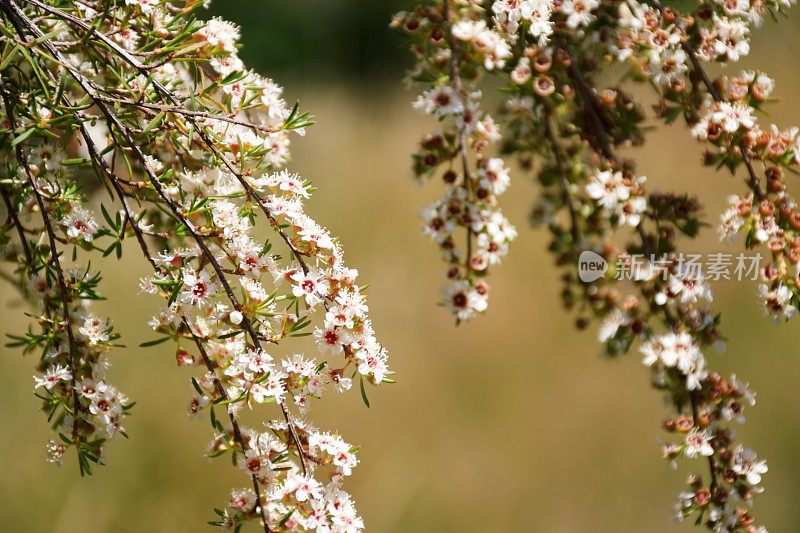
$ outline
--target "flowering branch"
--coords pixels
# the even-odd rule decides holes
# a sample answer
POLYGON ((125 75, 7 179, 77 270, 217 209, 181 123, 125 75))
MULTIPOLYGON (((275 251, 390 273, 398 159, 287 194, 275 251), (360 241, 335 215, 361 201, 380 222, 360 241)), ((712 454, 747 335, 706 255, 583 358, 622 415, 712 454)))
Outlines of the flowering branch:
POLYGON ((800 306, 797 277, 788 271, 800 261, 800 241, 798 234, 800 215, 783 179, 785 170, 795 171, 800 162, 800 141, 797 128, 761 130, 754 116, 775 89, 773 80, 761 72, 743 72, 730 78, 722 76, 713 81, 703 66, 704 62, 734 62, 749 52, 750 26, 759 24, 766 13, 777 15, 794 3, 788 0, 736 5, 702 2, 690 15, 653 1, 643 4, 632 2, 624 4, 627 22, 617 36, 620 46, 619 59, 628 61, 638 73, 643 73, 642 64, 666 56, 674 58, 669 76, 653 79, 662 101, 660 105, 661 114, 668 123, 683 114, 697 139, 712 144, 706 156, 706 164, 728 168, 733 174, 741 165, 746 169, 749 194, 744 197, 734 195, 729 198, 730 207, 722 216, 719 231, 722 240, 733 240, 740 232, 746 234, 745 247, 751 249, 766 243, 774 261, 761 269, 761 276, 766 283, 759 288, 765 311, 777 321, 793 317, 800 306), (634 26, 646 16, 669 37, 657 44, 634 26), (766 177, 766 187, 762 187, 755 163, 762 163, 766 177))
MULTIPOLYGON (((181 7, 152 0, 111 7, 88 1, 58 8, 36 0, 0 0, 1 33, 11 43, 0 58, 0 72, 13 99, 4 104, 8 115, 23 118, 0 133, 4 154, 23 144, 34 147, 15 162, 18 169, 31 173, 30 184, 53 184, 39 202, 69 202, 43 221, 41 232, 52 235, 50 250, 55 253, 56 242, 79 242, 84 251, 122 254, 122 241, 132 234, 154 274, 141 282, 142 291, 163 296, 167 304, 150 323, 160 337, 146 346, 176 340, 178 366, 198 366, 201 374, 192 379, 191 416, 207 413, 215 433, 207 453, 211 458, 228 454, 252 481, 252 490, 236 490, 213 524, 237 530, 251 520, 265 531, 304 530, 358 531, 364 526, 341 482, 357 464, 356 449, 334 434, 320 431, 300 417, 329 385, 341 392, 349 389, 356 375, 366 403, 365 382, 376 385, 389 380, 386 351, 375 337, 362 290, 355 282, 358 272, 345 266, 337 240, 303 212, 303 204, 313 190, 309 183, 281 168, 288 158, 289 134, 311 125, 308 115, 287 107, 276 84, 247 70, 236 55, 238 28, 217 18, 203 23, 194 17, 200 3, 186 0, 181 7), (91 169, 122 209, 114 216, 102 205, 104 227, 81 204, 79 169, 91 169), (319 363, 300 354, 275 361, 262 345, 313 334, 319 350, 332 353, 319 363), (239 412, 255 403, 275 403, 283 419, 270 421, 262 433, 242 426, 239 412), (269 240, 258 240, 253 234, 260 213, 292 255, 283 267, 269 240), (289 287, 268 292, 261 282, 264 273, 289 287), (313 327, 316 307, 325 308, 319 327, 313 327), (228 427, 216 416, 215 408, 226 409, 228 427), (69 239, 56 236, 57 223, 65 227, 69 239), (112 239, 106 248, 92 244, 100 238, 112 239), (153 245, 167 248, 153 255, 153 245)), ((43 262, 38 251, 26 254, 25 195, 32 193, 22 180, 3 180, 4 203, 9 210, 7 229, 15 228, 22 254, 9 247, 4 257, 20 264, 17 272, 34 271, 43 262)), ((59 404, 71 391, 85 397, 94 416, 96 403, 109 404, 109 387, 70 386, 69 370, 56 367, 44 375, 59 404)), ((62 442, 51 444, 51 453, 59 460, 78 441, 61 436, 62 442)), ((118 418, 130 407, 115 392, 112 414, 118 418)), ((42 336, 29 334, 18 342, 40 345, 42 336)), ((101 441, 84 440, 96 447, 99 459, 101 441)))
MULTIPOLYGON (((644 177, 635 175, 635 162, 617 157, 616 147, 644 143, 643 114, 632 97, 620 87, 596 89, 596 73, 613 58, 636 57, 649 78, 669 87, 674 73, 684 74, 675 54, 690 43, 673 35, 646 10, 638 11, 636 2, 604 3, 594 0, 497 0, 484 10, 481 2, 465 2, 459 11, 473 29, 468 40, 476 53, 461 70, 473 73, 472 80, 484 72, 501 78, 510 97, 502 108, 504 127, 501 144, 504 153, 517 155, 525 169, 536 167, 543 194, 531 217, 535 223, 546 222, 554 237, 549 248, 564 271, 565 286, 562 295, 566 307, 581 311, 576 325, 584 329, 592 318, 601 321, 599 338, 610 357, 628 352, 636 342, 651 370, 653 386, 666 394, 675 411, 663 424, 677 439, 664 445, 664 456, 673 463, 680 458, 706 458, 708 474, 692 476, 675 509, 679 521, 691 516, 714 531, 766 531, 755 525, 749 507, 767 466, 752 451, 735 442, 729 424, 742 421, 743 405, 755 403, 751 391, 734 377, 724 378, 708 369, 704 348, 722 346, 718 317, 709 306, 712 294, 701 270, 681 263, 677 236, 694 237, 699 232, 701 206, 697 200, 680 194, 646 192, 644 177), (593 262, 607 266, 592 277, 576 276, 575 267, 593 262), (643 42, 674 51, 657 56, 639 48, 643 42)), ((408 34, 420 62, 411 76, 423 78, 446 52, 437 38, 439 2, 434 1, 396 16, 393 25, 408 34)), ((736 47, 731 38, 734 30, 717 35, 725 47, 736 47)), ((696 100, 696 92, 685 96, 696 100)))
POLYGON ((474 87, 481 74, 474 64, 477 59, 489 70, 503 67, 511 51, 501 38, 480 22, 473 21, 477 8, 446 0, 431 6, 420 6, 421 17, 400 12, 391 25, 412 32, 428 32, 429 38, 416 51, 419 64, 410 77, 431 87, 413 103, 416 110, 436 117, 442 124, 442 132, 425 136, 414 156, 414 172, 417 178, 431 177, 443 168, 442 178, 446 186, 445 196, 423 210, 424 233, 437 243, 449 267, 447 273, 448 281, 443 290, 443 305, 461 322, 487 309, 489 286, 485 279, 490 266, 498 264, 507 253, 509 243, 516 238, 516 230, 498 209, 498 196, 505 192, 510 182, 509 171, 502 159, 488 156, 488 146, 501 138, 493 118, 480 109, 480 93, 474 87), (463 251, 456 244, 455 234, 462 227, 466 235, 463 251), (476 161, 476 171, 470 172, 470 158, 476 161), (461 172, 454 170, 460 164, 461 172))
MULTIPOLYGON (((66 334, 69 372, 59 371, 59 380, 68 381, 68 385, 72 398, 71 407, 64 403, 64 409, 73 415, 72 428, 72 439, 76 446, 81 446, 81 437, 78 426, 82 409, 76 386, 76 378, 78 374, 76 369, 77 349, 69 308, 72 301, 61 264, 55 236, 48 213, 48 209, 42 195, 39 191, 30 168, 26 163, 27 159, 21 142, 15 146, 15 154, 20 167, 24 168, 30 190, 35 198, 42 218, 49 245, 52 268, 55 274, 61 301, 63 328, 66 334)), ((0 82, 2 89, 2 98, 12 130, 16 131, 17 127, 9 95, 5 90, 4 83, 0 82)), ((15 223, 19 222, 14 213, 15 223)))

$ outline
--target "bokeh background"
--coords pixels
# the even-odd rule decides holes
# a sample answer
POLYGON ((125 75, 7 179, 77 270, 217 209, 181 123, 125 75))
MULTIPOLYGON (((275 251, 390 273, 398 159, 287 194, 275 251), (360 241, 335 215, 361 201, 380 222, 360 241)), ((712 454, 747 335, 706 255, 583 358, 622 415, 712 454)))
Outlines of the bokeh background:
MULTIPOLYGON (((391 14, 403 1, 327 0, 219 0, 211 10, 242 25, 245 62, 285 84, 287 97, 316 114, 317 125, 295 142, 292 169, 315 181, 320 190, 311 203, 312 214, 342 238, 348 258, 368 284, 373 317, 380 337, 389 347, 399 384, 369 390, 373 408, 364 407, 357 392, 317 403, 310 415, 320 426, 340 430, 350 442, 362 444, 361 465, 347 483, 371 532, 665 532, 690 530, 692 526, 670 524, 671 505, 684 480, 659 458, 660 422, 667 412, 637 353, 614 361, 600 358, 594 332, 577 332, 559 303, 557 275, 546 251, 546 233, 528 228, 526 217, 537 191, 531 177, 516 172, 511 191, 501 199, 507 214, 521 232, 504 264, 494 272, 490 313, 456 329, 447 313, 435 305, 444 270, 434 246, 419 235, 418 210, 439 194, 438 184, 419 188, 410 179, 409 156, 418 137, 435 125, 409 108, 414 94, 399 85, 408 58, 386 26, 391 14)), ((90 478, 80 479, 73 463, 58 469, 44 463, 44 444, 49 434, 31 391, 33 361, 6 347, 0 350, 0 532, 206 532, 212 506, 222 503, 230 487, 246 485, 246 480, 224 460, 206 461, 202 455, 209 434, 207 423, 187 420, 188 373, 176 368, 169 344, 142 350, 137 344, 152 338, 144 324, 159 304, 156 298, 135 295, 137 279, 147 271, 134 249, 123 262, 107 264, 103 286, 110 299, 100 306, 113 317, 127 347, 113 352, 112 380, 139 403, 127 425, 131 438, 110 445, 107 464, 90 478)), ((800 355, 798 322, 778 328, 761 315, 754 282, 729 282, 713 286, 730 346, 726 355, 708 354, 713 367, 748 379, 760 396, 739 436, 770 461, 766 492, 758 498, 757 515, 775 532, 800 532, 800 355)), ((742 190, 741 180, 699 166, 701 147, 678 125, 653 133, 647 147, 638 151, 641 171, 649 176, 651 187, 689 191, 702 196, 713 224, 729 191, 742 190)), ((800 123, 800 33, 796 19, 779 25, 768 23, 758 33, 747 66, 757 65, 776 77, 781 102, 770 108, 781 126, 800 123)), ((13 289, 4 286, 0 295, 0 331, 20 332, 27 324, 13 289)), ((688 251, 739 251, 717 243, 712 226, 688 251)))

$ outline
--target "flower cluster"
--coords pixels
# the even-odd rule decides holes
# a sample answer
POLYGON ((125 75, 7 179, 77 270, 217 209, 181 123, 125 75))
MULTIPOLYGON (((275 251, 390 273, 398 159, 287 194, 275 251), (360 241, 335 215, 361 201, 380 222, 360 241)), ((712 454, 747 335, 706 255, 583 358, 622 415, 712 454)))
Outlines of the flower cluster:
POLYGON ((617 30, 618 59, 630 62, 637 73, 657 82, 661 98, 660 113, 669 123, 683 114, 695 139, 708 144, 705 160, 706 164, 729 169, 733 173, 742 168, 746 171, 749 191, 743 195, 731 195, 729 209, 722 214, 719 232, 722 240, 733 241, 738 234, 745 234, 745 247, 767 246, 774 260, 762 269, 763 284, 759 290, 766 314, 779 321, 793 316, 800 305, 797 264, 800 259, 800 214, 783 178, 785 170, 794 171, 800 163, 800 140, 797 127, 783 129, 774 125, 762 129, 756 116, 775 89, 775 82, 763 72, 745 71, 733 76, 709 77, 702 64, 708 62, 735 62, 748 53, 751 27, 759 25, 767 13, 775 14, 791 6, 794 2, 786 0, 763 2, 704 2, 695 13, 682 13, 654 2, 643 4, 631 1, 621 5, 625 25, 617 30), (668 80, 654 65, 670 63, 668 80), (756 163, 762 163, 765 170, 760 177, 756 163))
MULTIPOLYGON (((34 390, 59 437, 47 444, 48 460, 59 465, 69 449, 75 450, 81 474, 91 473, 93 464, 102 463, 106 440, 125 434, 124 419, 133 405, 125 395, 108 382, 109 359, 105 356, 118 338, 108 320, 92 313, 92 301, 102 299, 99 289, 100 275, 82 264, 68 267, 58 247, 72 247, 75 251, 88 252, 99 249, 95 241, 107 236, 107 232, 101 229, 90 211, 81 205, 84 198, 76 188, 62 147, 45 138, 38 139, 0 151, 0 160, 9 173, 3 174, 15 187, 4 187, 1 192, 10 222, 3 226, 2 258, 13 266, 18 288, 31 307, 31 316, 36 317, 36 330, 32 325, 25 334, 11 334, 11 345, 23 348, 24 353, 40 353, 34 390)), ((24 119, 15 108, 9 93, 4 91, 2 95, 2 109, 5 120, 2 132, 3 142, 10 144, 12 131, 21 128, 24 119)), ((48 120, 52 113, 38 109, 33 111, 39 120, 48 120)))
POLYGON ((586 192, 605 212, 610 214, 617 225, 629 225, 636 228, 640 223, 642 215, 647 207, 647 200, 642 194, 642 186, 647 179, 643 176, 635 178, 625 177, 622 172, 618 171, 605 170, 596 172, 586 186, 586 192))
MULTIPOLYGON (((307 443, 306 460, 314 464, 317 470, 327 470, 330 481, 324 485, 314 478, 299 471, 296 464, 288 460, 286 441, 291 438, 286 423, 276 422, 268 424, 268 431, 261 433, 243 428, 243 439, 245 443, 245 453, 238 458, 238 467, 246 473, 259 479, 269 490, 262 500, 269 515, 281 518, 280 527, 290 531, 361 531, 364 527, 363 521, 358 515, 351 497, 341 489, 341 479, 350 475, 357 462, 354 448, 335 435, 318 431, 308 424, 296 420, 295 430, 302 440, 307 443)), ((247 520, 258 500, 255 493, 250 489, 232 490, 230 501, 225 508, 215 510, 220 518, 215 524, 234 530, 247 520)), ((224 453, 229 443, 225 435, 219 435, 211 442, 209 453, 213 455, 224 453)))
POLYGON ((673 368, 678 370, 685 376, 687 389, 694 390, 700 388, 702 380, 708 376, 705 359, 691 336, 684 332, 677 333, 671 332, 652 338, 641 346, 640 350, 645 355, 644 364, 653 368, 658 373, 663 373, 673 368))
POLYGON ((315 190, 311 183, 285 169, 291 137, 311 124, 310 118, 285 102, 280 85, 246 68, 238 56, 239 29, 225 20, 196 18, 204 2, 82 2, 58 7, 35 0, 23 3, 0 2, 2 37, 17 45, 5 47, 0 68, 3 118, 0 129, 2 167, 10 169, 0 188, 10 218, 2 228, 3 258, 14 265, 22 290, 37 307, 38 330, 16 337, 18 345, 43 354, 34 386, 59 434, 47 447, 53 462, 75 448, 83 472, 101 459, 103 441, 124 431, 122 423, 132 403, 105 380, 106 354, 117 337, 106 319, 95 316, 87 303, 98 298, 99 276, 85 268, 67 268, 65 250, 74 248, 73 261, 97 254, 123 256, 123 242, 133 239, 154 273, 140 281, 140 291, 163 297, 164 305, 149 323, 158 336, 144 345, 177 342, 176 363, 194 371, 188 413, 209 420, 214 433, 208 456, 228 455, 245 473, 252 487, 234 492, 227 508, 217 510, 219 526, 237 530, 250 521, 266 531, 358 531, 365 527, 342 483, 357 464, 356 449, 334 434, 321 432, 299 417, 330 390, 345 392, 356 384, 368 406, 366 387, 391 381, 386 350, 376 338, 357 270, 345 266, 339 240, 306 213, 304 203, 315 190), (261 434, 240 425, 241 410, 272 403, 275 417, 261 434), (109 194, 97 217, 86 205, 93 192, 103 186, 109 194), (304 354, 294 340, 309 336, 316 358, 304 354))
POLYGON ((706 110, 692 130, 696 138, 711 145, 706 157, 708 164, 724 165, 734 171, 740 166, 747 168, 749 191, 745 196, 730 195, 729 207, 720 217, 719 235, 723 240, 733 241, 742 233, 747 248, 766 246, 773 260, 762 269, 761 276, 764 281, 759 290, 765 313, 777 321, 792 318, 800 305, 800 212, 784 181, 784 171, 795 171, 800 165, 800 138, 797 127, 782 130, 773 124, 768 130, 762 130, 754 115, 772 92, 774 83, 772 79, 760 72, 742 72, 738 75, 719 80, 717 93, 721 98, 705 106, 706 110), (762 162, 766 170, 763 178, 759 178, 754 167, 755 162, 762 162))
MULTIPOLYGON (((543 191, 530 216, 534 225, 545 224, 553 236, 549 249, 564 270, 562 298, 566 307, 578 311, 577 326, 584 329, 593 319, 600 323, 598 336, 608 356, 626 353, 637 346, 651 372, 653 386, 664 393, 675 412, 663 426, 676 437, 663 450, 670 462, 680 458, 697 461, 706 473, 693 475, 676 509, 679 520, 691 518, 715 531, 766 531, 755 525, 750 506, 767 465, 735 440, 732 425, 744 422, 743 407, 754 403, 752 393, 736 377, 724 378, 714 371, 705 354, 724 347, 719 315, 711 308, 712 292, 703 272, 679 267, 678 236, 694 238, 702 227, 700 201, 681 193, 646 191, 647 180, 636 172, 635 161, 619 157, 617 149, 645 142, 644 112, 624 86, 599 87, 598 72, 621 61, 630 67, 631 81, 648 81, 659 93, 658 116, 670 123, 684 116, 696 137, 711 144, 707 163, 732 168, 759 160, 767 164, 767 187, 733 198, 720 231, 725 238, 746 231, 748 246, 765 243, 777 259, 763 271, 762 301, 773 316, 790 317, 797 311, 795 272, 787 272, 800 258, 800 243, 795 236, 795 202, 785 194, 782 169, 797 164, 797 130, 760 129, 755 116, 774 88, 771 78, 757 72, 712 81, 702 68, 703 62, 733 62, 749 52, 750 29, 768 12, 779 12, 792 2, 701 2, 691 14, 655 1, 637 2, 498 0, 485 10, 476 4, 431 0, 410 13, 400 13, 394 24, 410 35, 419 64, 411 76, 422 81, 453 79, 445 69, 453 57, 461 60, 459 72, 471 81, 470 94, 478 93, 481 75, 498 78, 506 97, 498 116, 498 139, 502 152, 515 155, 524 169, 535 169, 543 191), (591 250, 609 264, 606 274, 591 282, 581 282, 575 269, 583 252, 591 250), (451 17, 469 20, 467 46, 453 52, 444 38, 451 17), (617 276, 632 254, 646 260, 624 284, 617 276), (500 44, 491 31, 505 38, 508 48, 500 44)), ((449 235, 458 225, 428 210, 430 236, 449 235)), ((437 152, 426 167, 418 156, 418 175, 430 170, 439 162, 437 152)), ((460 301, 471 302, 466 285, 457 294, 460 301)), ((439 141, 458 143, 455 132, 439 141)))
POLYGON ((510 242, 516 238, 516 230, 498 208, 498 197, 506 191, 510 183, 509 170, 503 160, 488 153, 490 146, 500 140, 501 135, 493 117, 480 108, 481 93, 471 87, 479 80, 481 69, 488 71, 504 68, 512 52, 507 30, 522 24, 538 34, 539 22, 548 16, 536 10, 533 2, 521 2, 527 6, 512 6, 505 1, 495 4, 496 20, 491 25, 480 19, 480 6, 472 5, 457 8, 446 2, 436 6, 420 6, 416 11, 399 13, 391 24, 419 42, 418 64, 410 78, 431 85, 414 103, 414 109, 435 117, 442 123, 442 131, 424 137, 414 158, 414 172, 417 177, 440 175, 446 188, 443 197, 423 210, 424 233, 438 245, 448 266, 446 284, 443 289, 443 304, 460 322, 471 318, 487 308, 490 287, 485 278, 490 267, 498 264, 507 253, 510 242))

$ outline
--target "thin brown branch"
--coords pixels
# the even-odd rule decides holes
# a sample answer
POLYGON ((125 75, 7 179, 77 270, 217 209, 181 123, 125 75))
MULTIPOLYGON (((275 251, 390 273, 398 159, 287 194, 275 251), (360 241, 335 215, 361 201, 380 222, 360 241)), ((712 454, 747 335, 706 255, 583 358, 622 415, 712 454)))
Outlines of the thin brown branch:
MULTIPOLYGON (((574 84, 580 99, 584 103, 583 107, 589 117, 594 136, 599 142, 599 153, 612 164, 616 164, 617 160, 607 132, 601 117, 601 105, 596 95, 576 66, 575 57, 569 49, 564 37, 558 37, 559 45, 571 58, 568 68, 569 75, 574 84)), ((657 308, 663 313, 666 323, 674 330, 678 328, 679 322, 666 304, 657 308)), ((648 238, 640 223, 637 227, 637 231, 646 252, 650 257, 654 257, 648 238)), ((717 487, 715 459, 711 455, 708 459, 711 487, 717 487)), ((690 395, 694 426, 700 427, 695 396, 693 391, 690 395)))
MULTIPOLYGON (((443 7, 443 19, 444 31, 448 45, 451 51, 450 66, 450 75, 453 86, 459 98, 467 99, 460 74, 459 59, 460 52, 452 32, 452 11, 451 0, 444 0, 443 7)), ((466 120, 458 129, 458 146, 457 150, 460 154, 463 171, 463 186, 468 202, 473 194, 470 185, 470 173, 466 129, 466 120)), ((472 270, 470 263, 472 252, 473 231, 468 222, 466 228, 466 247, 464 264, 467 276, 472 270)))
POLYGON ((567 155, 565 154, 559 141, 560 133, 557 128, 553 115, 553 110, 548 106, 546 110, 545 126, 545 134, 550 142, 556 165, 559 176, 559 182, 562 200, 568 211, 570 219, 570 233, 572 237, 573 246, 577 246, 580 241, 580 228, 578 219, 578 215, 573 204, 568 177, 567 162, 567 155))
MULTIPOLYGON (((69 359, 68 364, 71 375, 69 383, 73 404, 73 417, 72 438, 76 443, 80 442, 78 428, 81 406, 76 386, 77 378, 77 364, 78 354, 69 309, 71 299, 61 263, 55 235, 44 198, 40 194, 23 149, 23 143, 18 143, 15 148, 15 152, 18 164, 24 169, 29 185, 38 205, 49 244, 52 267, 55 273, 61 299, 62 316, 63 324, 67 338, 69 359)), ((0 90, 9 121, 13 130, 17 129, 16 121, 10 97, 5 86, 4 81, 0 80, 0 90)))

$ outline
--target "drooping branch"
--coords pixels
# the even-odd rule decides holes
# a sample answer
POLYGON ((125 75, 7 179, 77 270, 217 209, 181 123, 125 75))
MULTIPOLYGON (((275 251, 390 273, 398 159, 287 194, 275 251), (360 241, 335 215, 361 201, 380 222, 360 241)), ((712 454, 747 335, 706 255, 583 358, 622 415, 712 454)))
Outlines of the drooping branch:
MULTIPOLYGON (((192 382, 197 395, 192 398, 190 415, 208 410, 215 435, 208 453, 212 458, 232 450, 234 463, 252 479, 252 490, 235 491, 215 524, 237 529, 247 520, 257 520, 265 531, 294 530, 311 519, 323 527, 335 521, 358 531, 364 527, 350 497, 340 486, 356 464, 356 447, 289 414, 289 400, 304 412, 310 398, 319 398, 329 383, 341 391, 351 388, 352 378, 343 376, 348 367, 363 381, 376 385, 389 380, 385 348, 376 340, 355 272, 344 265, 337 240, 302 211, 302 200, 312 192, 308 184, 286 171, 274 172, 286 163, 287 132, 310 125, 307 114, 287 109, 277 84, 245 69, 235 54, 238 29, 219 19, 197 24, 190 10, 172 11, 168 35, 172 43, 160 53, 138 51, 135 40, 157 24, 158 15, 138 20, 133 44, 119 28, 151 6, 106 7, 92 21, 80 14, 95 10, 92 1, 57 7, 41 2, 1 0, 0 8, 10 25, 2 32, 17 49, 25 49, 23 68, 29 66, 33 78, 16 77, 14 89, 34 104, 22 113, 31 120, 23 133, 45 158, 37 170, 64 190, 42 200, 59 203, 57 216, 83 217, 74 228, 59 218, 65 232, 83 232, 85 251, 122 254, 122 240, 132 234, 154 273, 141 281, 142 292, 164 295, 168 303, 151 322, 153 329, 168 336, 147 345, 170 339, 178 340, 177 365, 198 365, 208 372, 192 382), (88 155, 69 160, 69 166, 90 168, 121 208, 115 218, 101 205, 107 226, 100 228, 82 206, 74 171, 60 164, 61 151, 53 139, 77 139, 88 155), (344 364, 318 363, 299 354, 273 363, 261 345, 300 335, 310 325, 314 306, 325 307, 324 328, 313 331, 317 344, 345 357, 344 364), (237 415, 241 404, 273 402, 280 407, 284 421, 269 421, 266 433, 243 427, 237 415), (269 254, 271 244, 248 235, 259 212, 291 251, 287 270, 277 266, 282 256, 269 254), (264 272, 290 283, 289 294, 267 293, 259 280, 264 272), (231 427, 225 429, 214 413, 214 405, 225 405, 231 427), (199 360, 179 346, 184 338, 196 344, 199 360), (45 32, 54 24, 62 28, 58 41, 50 40, 45 32), (91 241, 107 237, 115 241, 105 250, 91 241), (153 255, 149 238, 167 250, 153 255), (287 300, 291 306, 275 313, 276 303, 287 300), (108 136, 99 142, 90 123, 108 136), (241 99, 230 90, 256 95, 241 99), (314 477, 330 476, 325 487, 314 477), (164 75, 168 71, 181 73, 174 80, 164 75), (189 95, 179 91, 191 84, 189 95), (142 212, 133 212, 134 200, 142 212), (241 297, 233 283, 241 285, 241 297)), ((19 221, 18 233, 23 239, 40 231, 19 221)), ((80 393, 93 400, 98 394, 85 379, 80 393)), ((165 38, 161 31, 149 35, 148 47, 165 38)), ((57 243, 70 244, 75 238, 54 236, 57 243)), ((53 453, 60 457, 65 447, 54 445, 53 453)), ((40 342, 31 334, 27 343, 40 342)))

